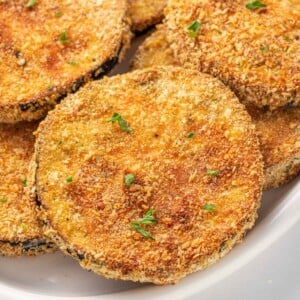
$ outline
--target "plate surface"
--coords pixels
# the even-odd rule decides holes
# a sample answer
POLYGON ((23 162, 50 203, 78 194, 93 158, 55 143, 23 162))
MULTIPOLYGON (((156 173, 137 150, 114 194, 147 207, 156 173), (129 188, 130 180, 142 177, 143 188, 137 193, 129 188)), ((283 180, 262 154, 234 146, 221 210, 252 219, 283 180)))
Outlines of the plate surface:
MULTIPOLYGON (((254 228, 246 237, 243 243, 237 246, 225 257, 211 267, 203 271, 192 274, 173 286, 156 286, 149 284, 142 284, 120 281, 108 280, 82 269, 72 258, 64 256, 59 252, 32 258, 25 257, 19 258, 0 258, 0 299, 12 300, 37 299, 51 299, 64 300, 77 298, 81 300, 136 299, 179 299, 190 298, 221 281, 247 264, 255 263, 254 259, 290 230, 300 219, 300 177, 289 184, 279 189, 265 193, 262 202, 262 206, 259 212, 259 217, 254 228)), ((113 72, 120 73, 128 68, 128 59, 113 72)), ((133 52, 140 39, 138 39, 130 52, 133 52)))

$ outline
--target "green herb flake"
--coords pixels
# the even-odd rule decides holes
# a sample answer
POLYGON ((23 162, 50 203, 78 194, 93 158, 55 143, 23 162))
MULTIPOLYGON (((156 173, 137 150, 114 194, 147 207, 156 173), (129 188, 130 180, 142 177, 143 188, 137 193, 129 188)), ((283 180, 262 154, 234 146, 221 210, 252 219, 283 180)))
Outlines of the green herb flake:
POLYGON ((132 174, 126 174, 124 177, 124 182, 126 187, 128 187, 134 182, 135 178, 136 177, 132 174))
POLYGON ((55 17, 58 18, 60 18, 62 16, 62 12, 60 11, 59 11, 55 13, 55 17))
POLYGON ((29 0, 25 5, 26 8, 29 8, 37 5, 38 3, 38 1, 34 0, 29 0))
POLYGON ((63 43, 68 43, 69 41, 67 37, 67 32, 65 31, 63 32, 62 32, 60 36, 59 41, 63 43))
POLYGON ((151 234, 141 227, 141 224, 149 225, 158 223, 158 221, 154 216, 155 211, 153 209, 149 209, 144 216, 144 217, 136 221, 132 222, 131 223, 131 227, 145 237, 149 239, 154 240, 154 239, 151 234))
POLYGON ((25 179, 21 180, 21 182, 23 186, 23 187, 27 187, 27 178, 23 178, 25 179))
POLYGON ((200 22, 196 20, 197 21, 195 21, 188 26, 187 29, 188 36, 192 38, 196 38, 198 34, 201 27, 201 23, 200 22))
POLYGON ((66 178, 66 180, 69 184, 70 183, 73 181, 73 177, 71 176, 70 176, 66 178))
POLYGON ((246 4, 246 8, 250 9, 251 10, 255 10, 259 8, 263 8, 267 7, 267 5, 260 1, 256 1, 258 0, 254 1, 253 1, 246 4))
POLYGON ((25 230, 29 227, 24 223, 21 224, 22 230, 25 230))
POLYGON ((8 201, 7 198, 0 198, 0 203, 6 203, 8 201))
POLYGON ((290 41, 290 37, 286 35, 283 37, 285 39, 283 40, 290 41))
POLYGON ((48 86, 47 89, 48 91, 52 91, 54 87, 52 86, 48 86))
POLYGON ((58 145, 61 145, 63 143, 61 139, 58 143, 58 145))
POLYGON ((69 61, 68 64, 74 66, 78 66, 79 64, 77 62, 73 61, 69 61))
POLYGON ((120 114, 116 113, 114 113, 112 117, 113 118, 108 119, 107 122, 109 122, 113 123, 118 122, 119 126, 121 129, 121 130, 126 132, 130 132, 132 131, 132 127, 131 129, 127 124, 126 120, 124 120, 120 114))
POLYGON ((211 211, 215 211, 216 210, 216 206, 212 204, 205 204, 203 208, 205 209, 203 210, 211 211))
POLYGON ((195 138, 195 133, 192 132, 188 134, 187 137, 189 139, 193 138, 194 136, 195 138))
POLYGON ((260 50, 261 50, 262 53, 264 53, 270 50, 269 47, 270 46, 266 46, 262 45, 260 50))
POLYGON ((150 233, 145 230, 141 227, 139 226, 141 225, 135 222, 132 222, 131 225, 131 227, 137 231, 138 232, 145 237, 149 239, 154 240, 154 239, 150 233))
POLYGON ((221 173, 217 170, 207 170, 206 174, 209 176, 215 177, 219 176, 219 173, 221 173))

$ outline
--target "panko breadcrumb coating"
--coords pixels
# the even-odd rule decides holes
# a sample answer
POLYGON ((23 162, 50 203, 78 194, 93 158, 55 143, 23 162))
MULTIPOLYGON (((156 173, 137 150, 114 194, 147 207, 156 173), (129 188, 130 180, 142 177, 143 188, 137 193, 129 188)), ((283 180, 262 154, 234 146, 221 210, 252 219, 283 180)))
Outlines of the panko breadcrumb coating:
POLYGON ((149 27, 158 23, 162 20, 163 16, 163 12, 165 7, 167 3, 167 0, 129 0, 129 15, 132 21, 132 30, 135 31, 141 32, 145 30, 149 27))
POLYGON ((170 47, 168 42, 166 38, 166 24, 161 24, 156 27, 156 30, 151 33, 143 42, 139 47, 135 54, 131 64, 131 69, 133 70, 146 68, 156 66, 162 66, 162 65, 166 66, 170 65, 175 66, 179 66, 180 64, 176 59, 171 48, 170 47))
POLYGON ((131 35, 129 28, 129 20, 126 15, 127 7, 127 0, 116 0, 68 1, 64 0, 54 1, 34 1, 32 6, 26 6, 27 1, 17 1, 0 1, 0 118, 0 122, 13 123, 23 120, 29 120, 38 119, 46 115, 47 111, 51 109, 69 92, 74 92, 86 82, 94 78, 98 78, 105 73, 109 71, 122 55, 128 46, 131 35))
POLYGON ((28 172, 28 166, 33 155, 34 149, 34 139, 33 132, 37 127, 38 123, 20 123, 16 125, 9 125, 1 124, 0 127, 0 178, 1 182, 0 187, 0 254, 9 256, 30 255, 52 251, 54 245, 47 240, 43 235, 42 230, 37 220, 34 203, 31 202, 25 190, 30 184, 30 180, 28 172))
MULTIPOLYGON (((264 189, 266 190, 277 187, 288 182, 298 175, 300 171, 300 108, 282 108, 272 112, 257 109, 248 107, 248 111, 253 118, 261 145, 261 150, 264 160, 264 168, 265 172, 264 189)), ((150 67, 166 65, 181 65, 175 58, 169 44, 166 39, 166 26, 162 25, 157 28, 140 46, 137 51, 133 60, 132 65, 132 69, 140 69, 150 67)))
POLYGON ((248 110, 252 117, 257 129, 257 133, 261 144, 261 150, 263 155, 265 167, 265 174, 264 189, 272 189, 290 181, 300 173, 300 110, 299 106, 294 108, 283 108, 276 111, 270 112, 267 111, 263 112, 252 109, 248 109, 248 110))
POLYGON ((155 67, 109 78, 88 84, 77 93, 68 97, 49 114, 38 130, 36 146, 37 171, 36 176, 37 193, 40 204, 40 217, 45 224, 45 233, 58 244, 61 250, 77 259, 83 267, 110 278, 162 284, 174 283, 189 273, 205 268, 227 253, 244 236, 245 232, 253 226, 260 201, 263 176, 263 165, 257 137, 249 115, 233 93, 218 80, 208 75, 173 67, 155 67))
POLYGON ((204 0, 170 0, 166 11, 167 37, 175 55, 185 67, 195 67, 220 79, 233 90, 244 104, 273 109, 289 104, 297 105, 300 101, 300 0, 262 0, 266 7, 252 10, 246 7, 246 4, 253 1, 245 0, 212 1, 204 0))

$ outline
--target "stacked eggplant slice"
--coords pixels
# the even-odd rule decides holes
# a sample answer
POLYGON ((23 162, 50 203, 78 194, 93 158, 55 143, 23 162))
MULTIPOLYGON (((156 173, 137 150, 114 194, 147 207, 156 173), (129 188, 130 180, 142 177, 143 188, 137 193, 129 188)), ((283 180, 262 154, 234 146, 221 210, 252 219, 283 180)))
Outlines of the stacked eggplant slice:
POLYGON ((76 259, 82 267, 108 278, 165 284, 174 284, 190 273, 206 268, 228 253, 255 224, 263 190, 278 187, 296 177, 300 171, 300 37, 300 4, 296 0, 231 1, 176 0, 164 1, 101 1, 47 1, 1 1, 0 6, 0 108, 1 179, 0 192, 0 253, 4 255, 33 255, 58 249, 76 259), (131 64, 131 73, 101 78, 122 59, 134 32, 141 32, 160 21, 164 19, 139 47, 131 64))
POLYGON ((133 32, 141 33, 148 29, 152 26, 162 21, 164 14, 164 9, 167 4, 167 0, 129 0, 129 16, 132 21, 132 27, 133 32))

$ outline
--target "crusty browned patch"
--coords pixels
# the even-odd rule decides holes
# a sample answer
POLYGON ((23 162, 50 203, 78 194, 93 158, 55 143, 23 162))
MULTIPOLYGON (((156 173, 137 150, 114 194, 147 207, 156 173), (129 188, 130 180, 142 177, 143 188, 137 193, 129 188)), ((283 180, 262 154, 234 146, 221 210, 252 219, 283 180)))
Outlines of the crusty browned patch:
POLYGON ((212 1, 192 0, 193 1, 175 0, 170 2, 166 13, 167 37, 176 57, 187 67, 195 67, 204 72, 212 74, 220 79, 233 90, 243 103, 254 105, 260 107, 268 106, 271 110, 289 103, 296 104, 300 102, 300 11, 300 2, 296 0, 265 0, 266 9, 249 10, 246 6, 247 0, 212 1), (196 38, 190 37, 187 29, 194 21, 198 21, 201 25, 196 38))
POLYGON ((34 149, 34 139, 33 132, 37 127, 38 123, 20 123, 16 125, 0 125, 0 220, 0 254, 12 256, 21 255, 35 255, 39 253, 51 251, 53 244, 49 243, 43 235, 41 227, 38 223, 35 211, 35 206, 25 191, 30 182, 28 166, 33 155, 34 149))
POLYGON ((0 122, 13 123, 22 120, 31 120, 40 118, 45 115, 47 111, 53 108, 57 102, 69 92, 73 92, 86 82, 94 78, 98 78, 113 67, 128 46, 131 34, 129 30, 128 19, 126 15, 127 5, 125 0, 79 1, 70 2, 65 0, 55 1, 38 1, 36 5, 29 8, 25 7, 26 1, 0 1, 0 8, 0 122))
POLYGON ((164 9, 167 4, 167 0, 129 0, 129 15, 132 21, 132 30, 140 32, 143 31, 149 27, 158 23, 163 19, 163 13, 164 9))
POLYGON ((38 130, 36 147, 37 161, 37 190, 41 207, 41 219, 46 223, 46 234, 56 241, 62 250, 80 260, 81 265, 107 277, 160 284, 174 283, 189 273, 206 267, 229 251, 232 247, 254 223, 260 200, 263 175, 262 160, 254 127, 249 116, 234 94, 219 81, 207 75, 178 68, 157 67, 134 72, 91 83, 74 95, 70 96, 49 114, 38 130), (143 226, 155 239, 150 240, 131 228, 131 222, 140 219, 151 208, 159 223, 143 226), (118 123, 113 124, 106 121, 115 113, 119 113, 131 128, 131 132, 122 131, 118 123), (135 180, 128 188, 124 184, 125 174, 134 174, 135 180), (215 211, 209 211, 204 208, 206 204, 215 204, 215 211), (217 170, 217 175, 209 175, 212 170, 217 170))

